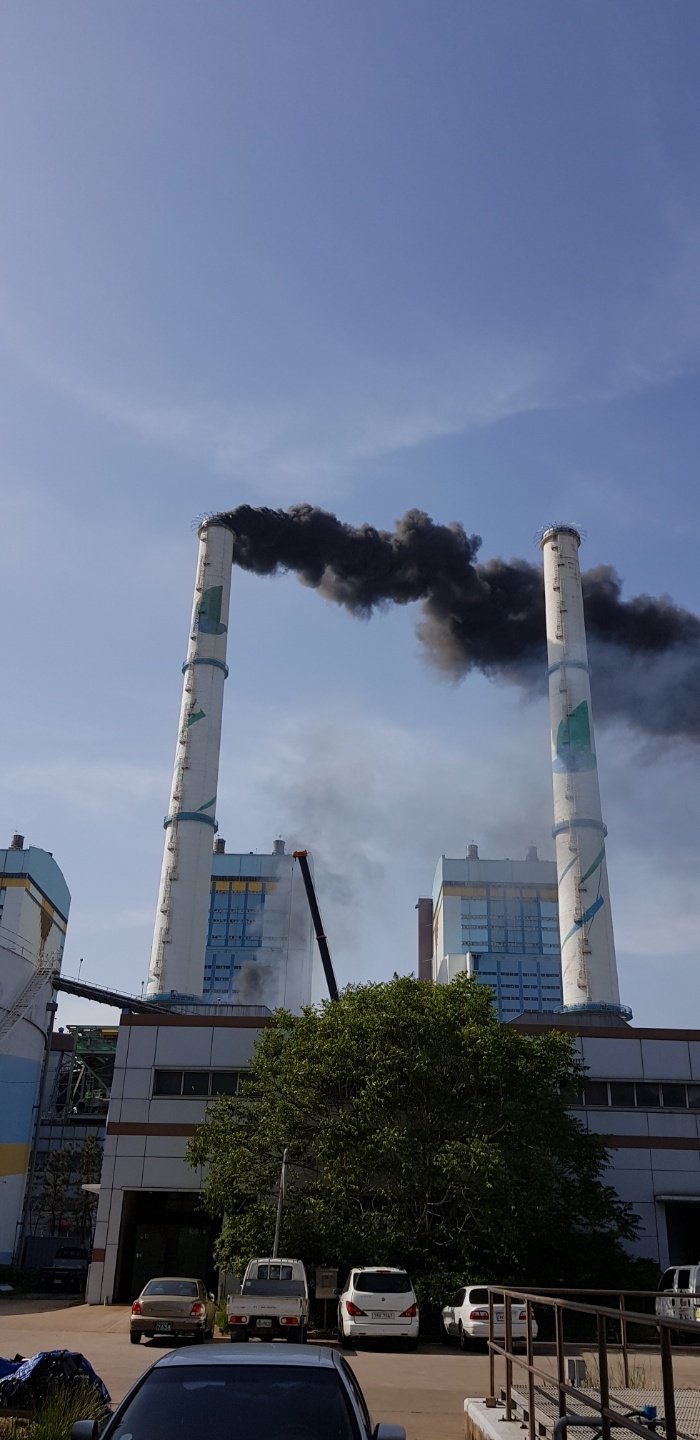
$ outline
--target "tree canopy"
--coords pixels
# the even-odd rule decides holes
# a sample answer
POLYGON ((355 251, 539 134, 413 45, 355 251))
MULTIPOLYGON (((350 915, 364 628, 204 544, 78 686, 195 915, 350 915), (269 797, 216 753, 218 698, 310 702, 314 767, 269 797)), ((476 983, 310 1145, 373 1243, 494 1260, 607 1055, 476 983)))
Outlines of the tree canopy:
POLYGON ((407 1266, 424 1300, 443 1303, 449 1290, 469 1279, 537 1285, 615 1283, 626 1267, 622 1240, 635 1234, 636 1218, 602 1179, 607 1156, 599 1139, 586 1133, 565 1108, 582 1076, 570 1035, 552 1030, 529 1035, 496 1020, 488 990, 464 976, 445 986, 397 976, 392 982, 348 988, 337 1001, 306 1010, 298 1017, 279 1011, 261 1035, 241 1095, 217 1098, 189 1146, 189 1163, 204 1168, 203 1197, 208 1210, 223 1219, 217 1254, 221 1265, 238 1270, 253 1255, 271 1252, 282 1151, 289 1150, 280 1252, 347 1272, 353 1263, 407 1266))

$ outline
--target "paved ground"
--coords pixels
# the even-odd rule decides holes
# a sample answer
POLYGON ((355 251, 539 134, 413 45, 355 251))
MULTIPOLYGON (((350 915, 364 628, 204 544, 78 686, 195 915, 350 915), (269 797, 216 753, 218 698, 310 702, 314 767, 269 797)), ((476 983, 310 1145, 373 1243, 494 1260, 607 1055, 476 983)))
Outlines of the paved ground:
MULTIPOLYGON (((374 1350, 348 1354, 368 1400, 374 1420, 392 1420, 406 1427, 408 1440, 462 1440, 464 1397, 482 1397, 488 1393, 489 1371, 487 1355, 461 1355, 458 1350, 422 1345, 418 1355, 374 1350)), ((115 1401, 169 1344, 152 1340, 131 1347, 128 1332, 128 1307, 90 1307, 53 1296, 41 1298, 0 1297, 0 1356, 30 1355, 43 1348, 72 1348, 83 1352, 106 1383, 115 1401)), ((700 1388, 700 1350, 677 1352, 674 1366, 677 1384, 700 1388)), ((658 1371, 653 1356, 637 1353, 635 1383, 655 1384, 658 1371)), ((553 1374, 553 1359, 544 1353, 539 1357, 542 1368, 553 1374)), ((497 1370, 497 1390, 504 1382, 502 1371, 497 1370)))

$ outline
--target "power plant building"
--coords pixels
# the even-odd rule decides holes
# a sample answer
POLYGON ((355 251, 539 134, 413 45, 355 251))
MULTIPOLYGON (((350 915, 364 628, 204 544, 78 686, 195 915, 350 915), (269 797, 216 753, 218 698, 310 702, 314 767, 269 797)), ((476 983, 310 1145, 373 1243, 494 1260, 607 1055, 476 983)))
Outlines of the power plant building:
POLYGON ((52 977, 60 968, 70 905, 70 894, 61 870, 49 852, 34 846, 24 847, 24 836, 14 835, 9 849, 0 849, 0 1087, 3 1099, 0 1114, 0 1178, 2 1182, 2 1204, 0 1208, 0 1264, 10 1265, 16 1255, 20 1239, 24 1201, 37 1120, 39 1096, 54 1008, 52 977))
POLYGON ((470 845, 465 859, 439 858, 433 888, 433 978, 436 983, 449 983, 457 974, 466 972, 491 989, 499 1018, 508 1021, 524 1012, 559 1011, 562 1003, 556 863, 539 859, 533 846, 524 861, 480 859, 476 845, 470 845))
POLYGON ((222 1002, 243 1005, 264 1005, 270 1010, 282 1007, 297 1013, 311 1002, 314 973, 314 936, 310 912, 299 864, 285 852, 284 840, 275 840, 272 854, 226 854, 224 840, 216 840, 212 864, 211 893, 204 971, 203 996, 211 1003, 222 1002))

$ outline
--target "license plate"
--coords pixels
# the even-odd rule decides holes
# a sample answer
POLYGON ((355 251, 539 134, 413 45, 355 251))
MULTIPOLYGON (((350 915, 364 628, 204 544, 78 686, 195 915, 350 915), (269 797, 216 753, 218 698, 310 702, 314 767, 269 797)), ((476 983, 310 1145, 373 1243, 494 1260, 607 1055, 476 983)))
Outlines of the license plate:
POLYGON ((371 1318, 381 1320, 393 1320, 395 1317, 395 1312, 381 1311, 383 1312, 370 1312, 371 1318))
POLYGON ((169 1321, 162 1321, 160 1322, 156 1322, 154 1326, 154 1331, 157 1333, 170 1333, 173 1329, 173 1324, 169 1321))
POLYGON ((272 1320, 269 1318, 258 1318, 256 1322, 256 1326, 262 1328, 272 1328, 272 1320))
POLYGON ((504 1321, 504 1311, 496 1311, 495 1316, 496 1322, 503 1323, 504 1321))

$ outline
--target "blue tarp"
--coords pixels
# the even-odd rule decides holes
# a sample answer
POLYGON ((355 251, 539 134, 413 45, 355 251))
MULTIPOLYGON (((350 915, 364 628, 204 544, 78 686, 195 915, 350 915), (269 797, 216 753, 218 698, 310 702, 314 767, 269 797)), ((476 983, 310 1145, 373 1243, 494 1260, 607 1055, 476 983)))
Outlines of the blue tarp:
POLYGON ((57 1383, 68 1383, 72 1380, 83 1377, 91 1382, 97 1394, 106 1404, 111 1399, 105 1386, 83 1354, 66 1350, 55 1350, 47 1352, 39 1352, 31 1358, 13 1361, 0 1357, 0 1408, 31 1409, 39 1402, 48 1389, 57 1383))

